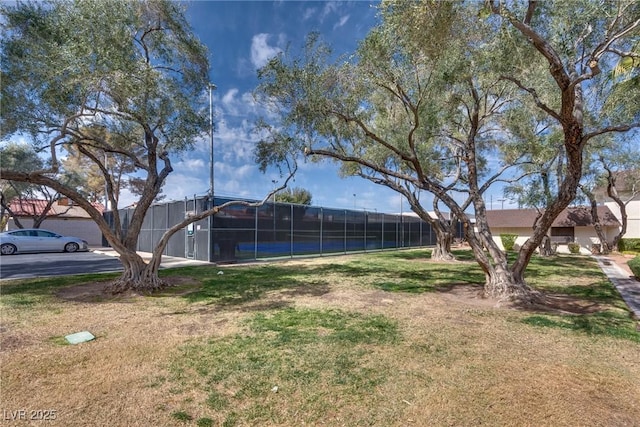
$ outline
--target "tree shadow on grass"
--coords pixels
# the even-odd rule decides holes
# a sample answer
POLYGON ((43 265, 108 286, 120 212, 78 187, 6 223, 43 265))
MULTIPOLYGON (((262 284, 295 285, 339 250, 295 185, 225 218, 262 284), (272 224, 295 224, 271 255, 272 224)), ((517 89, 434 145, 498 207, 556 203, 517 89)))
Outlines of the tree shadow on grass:
POLYGON ((338 274, 345 275, 349 277, 359 277, 368 276, 372 274, 381 274, 388 273, 388 270, 383 265, 363 264, 331 264, 302 267, 297 271, 301 274, 308 275, 316 275, 321 277, 328 274, 338 274))
MULTIPOLYGON (((389 259, 397 259, 413 261, 418 260, 431 260, 432 249, 419 250, 415 250, 399 251, 391 253, 384 252, 379 256, 389 259)), ((452 254, 455 256, 456 260, 450 262, 455 264, 456 261, 469 261, 476 262, 472 251, 467 249, 463 249, 461 250, 452 250, 452 254)))
POLYGON ((266 292, 278 290, 288 290, 299 295, 316 293, 320 295, 328 291, 329 284, 305 269, 294 269, 276 266, 263 266, 255 269, 226 269, 222 275, 215 274, 201 279, 201 283, 198 288, 181 296, 191 303, 200 302, 205 302, 218 305, 240 305, 262 298, 266 292))
POLYGON ((628 314, 620 310, 603 310, 589 313, 579 314, 563 314, 541 313, 528 316, 522 319, 523 323, 536 327, 565 329, 584 333, 590 335, 604 336, 625 339, 640 343, 640 331, 637 324, 631 318, 628 314))

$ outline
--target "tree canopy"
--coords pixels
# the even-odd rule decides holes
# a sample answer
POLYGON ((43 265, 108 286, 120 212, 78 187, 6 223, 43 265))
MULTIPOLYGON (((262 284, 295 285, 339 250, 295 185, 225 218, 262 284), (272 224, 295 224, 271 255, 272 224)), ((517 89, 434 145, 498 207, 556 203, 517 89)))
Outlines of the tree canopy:
MULTIPOLYGON (((386 1, 381 4, 382 23, 371 31, 354 54, 332 62, 329 48, 311 34, 300 57, 284 54, 272 60, 260 72, 262 83, 258 92, 282 113, 282 121, 272 129, 276 136, 264 140, 257 153, 304 152, 307 156, 330 158, 340 162, 344 174, 357 175, 410 196, 425 190, 431 193, 465 223, 466 237, 486 275, 485 296, 531 300, 533 294, 524 281, 524 271, 532 254, 559 213, 574 199, 583 170, 582 154, 589 140, 604 134, 630 131, 640 125, 639 110, 628 108, 627 99, 637 96, 636 92, 623 99, 610 75, 617 59, 631 55, 640 22, 636 3, 548 2, 470 4, 461 2, 424 1, 386 1), (532 234, 511 266, 494 240, 486 219, 483 195, 494 182, 512 182, 529 175, 540 175, 544 165, 558 164, 562 173, 553 194, 549 193, 532 234), (465 213, 470 206, 474 210, 475 224, 465 213), (581 11, 579 19, 574 19, 576 9, 581 11)), ((413 210, 424 210, 415 196, 413 210)), ((264 162, 278 161, 277 157, 262 156, 264 162)))
POLYGON ((275 196, 276 201, 280 202, 297 204, 306 205, 311 205, 312 199, 312 195, 310 191, 303 188, 297 187, 292 188, 287 188, 283 190, 276 193, 275 196))
POLYGON ((2 84, 1 123, 2 139, 7 140, 17 135, 28 135, 42 155, 48 155, 47 165, 38 170, 18 170, 2 163, 2 179, 44 185, 68 197, 88 212, 113 247, 119 252, 126 270, 120 282, 125 286, 157 285, 156 266, 147 267, 135 251, 138 236, 146 211, 160 192, 165 179, 172 170, 170 155, 190 147, 198 136, 206 132, 208 123, 202 112, 203 93, 208 81, 207 49, 192 33, 179 4, 171 1, 79 0, 75 1, 26 2, 2 5, 3 27, 1 70, 2 84), (124 225, 116 212, 113 230, 81 191, 63 181, 64 163, 71 168, 74 156, 81 156, 83 165, 102 177, 111 206, 117 206, 118 185, 111 162, 120 162, 141 178, 140 197, 129 223, 124 225))
MULTIPOLYGON (((4 142, 15 136, 29 136, 40 156, 49 156, 43 168, 29 171, 3 166, 0 171, 3 179, 46 186, 69 198, 86 211, 97 224, 108 242, 119 254, 124 267, 123 275, 110 287, 113 292, 135 289, 153 290, 164 286, 157 273, 163 251, 172 235, 189 224, 214 214, 232 204, 257 206, 265 202, 272 193, 259 202, 232 201, 197 212, 169 228, 159 240, 148 264, 136 252, 137 242, 145 215, 153 202, 158 199, 166 178, 173 170, 170 156, 188 149, 210 129, 204 106, 209 67, 207 49, 193 33, 185 17, 182 3, 165 0, 115 0, 107 2, 99 0, 45 1, 1 5, 3 34, 1 42, 1 137, 4 142), (101 175, 109 204, 115 208, 125 172, 131 175, 126 184, 140 196, 131 215, 121 219, 118 211, 113 210, 113 223, 109 225, 88 199, 99 195, 96 187, 101 175), (65 164, 68 169, 81 168, 94 178, 84 189, 64 182, 65 164)), ((285 188, 295 168, 294 162, 288 164, 290 174, 278 190, 285 188)))

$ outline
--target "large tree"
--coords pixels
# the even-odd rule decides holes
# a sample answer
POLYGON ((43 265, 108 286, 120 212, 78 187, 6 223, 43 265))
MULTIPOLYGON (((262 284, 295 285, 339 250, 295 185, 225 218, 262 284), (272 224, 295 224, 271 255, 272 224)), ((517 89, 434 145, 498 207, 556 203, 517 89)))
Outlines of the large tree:
POLYGON ((612 240, 611 249, 617 249, 620 241, 627 232, 628 222, 628 216, 627 207, 631 201, 636 200, 640 192, 640 144, 639 140, 640 132, 636 132, 634 139, 620 143, 608 143, 597 152, 597 157, 594 161, 601 169, 598 182, 600 189, 604 188, 607 196, 615 203, 620 213, 621 228, 612 240))
POLYGON ((598 79, 600 67, 612 67, 613 59, 625 54, 639 23, 636 5, 602 4, 592 8, 587 1, 579 20, 569 20, 569 7, 559 3, 529 3, 511 12, 498 2, 489 2, 484 10, 474 9, 476 4, 396 1, 382 3, 383 25, 372 30, 355 54, 330 65, 327 49, 311 37, 303 58, 290 59, 283 55, 270 62, 262 71, 262 93, 284 113, 279 137, 266 142, 292 143, 308 155, 337 159, 347 171, 395 189, 413 188, 430 192, 464 222, 467 238, 486 277, 485 296, 532 301, 534 294, 524 281, 525 267, 555 218, 573 200, 582 172, 582 153, 588 140, 603 133, 625 131, 638 125, 638 112, 627 116, 594 99, 594 86, 607 96, 612 86, 598 79), (560 135, 564 173, 554 196, 550 198, 534 227, 532 236, 523 246, 512 265, 495 242, 487 222, 483 195, 494 182, 508 180, 504 172, 519 164, 540 162, 541 145, 553 131, 560 135), (466 214, 466 206, 472 206, 475 213, 475 226, 466 214), (497 156, 501 161, 491 166, 488 160, 497 156))
POLYGON ((223 205, 200 212, 171 227, 159 241, 148 264, 136 253, 137 241, 146 212, 157 197, 167 177, 173 170, 170 156, 188 148, 209 129, 209 124, 202 104, 208 83, 208 67, 207 50, 191 31, 180 3, 164 0, 115 0, 106 2, 98 0, 54 1, 47 2, 22 2, 2 5, 3 27, 1 72, 2 76, 1 130, 3 141, 20 134, 31 136, 35 145, 49 154, 48 167, 37 171, 22 171, 1 166, 2 179, 44 185, 68 197, 85 210, 97 224, 108 242, 119 254, 124 267, 123 275, 113 284, 112 290, 140 289, 151 290, 162 286, 157 273, 163 251, 171 235, 190 223, 216 213, 223 205), (117 206, 118 185, 111 175, 110 161, 116 158, 134 167, 136 176, 141 178, 139 191, 141 195, 127 225, 114 210, 113 229, 83 193, 63 182, 61 159, 67 154, 80 155, 102 174, 111 206, 117 206))
POLYGON ((627 93, 621 94, 619 85, 609 78, 617 62, 626 57, 637 58, 637 38, 640 33, 640 4, 634 1, 608 2, 596 3, 588 1, 564 2, 539 2, 531 0, 521 5, 516 3, 507 5, 499 1, 489 0, 486 7, 499 18, 504 26, 504 46, 514 50, 520 42, 532 47, 537 62, 546 64, 547 87, 538 83, 528 70, 506 64, 507 78, 535 101, 536 107, 561 128, 565 162, 565 170, 555 198, 547 207, 539 220, 531 238, 523 246, 519 256, 512 268, 517 278, 524 279, 524 271, 536 246, 538 246, 558 214, 569 205, 576 196, 583 170, 583 154, 588 143, 596 138, 606 134, 627 132, 640 126, 640 112, 629 104, 629 100, 639 99, 640 87, 629 87, 627 93))

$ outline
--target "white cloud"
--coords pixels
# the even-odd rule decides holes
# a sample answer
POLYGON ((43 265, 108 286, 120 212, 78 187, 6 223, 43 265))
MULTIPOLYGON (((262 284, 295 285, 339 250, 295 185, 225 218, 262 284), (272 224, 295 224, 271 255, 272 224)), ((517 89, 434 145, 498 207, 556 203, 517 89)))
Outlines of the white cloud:
POLYGON ((256 141, 255 137, 252 133, 251 127, 247 121, 243 121, 239 126, 232 127, 228 127, 225 120, 220 125, 217 133, 214 137, 215 159, 221 159, 225 162, 238 163, 254 163, 253 153, 256 141))
POLYGON ((302 18, 303 21, 306 21, 312 18, 313 16, 317 11, 317 9, 315 8, 306 8, 304 12, 302 18))
POLYGON ((282 49, 276 46, 271 46, 267 43, 270 36, 271 35, 264 33, 253 35, 251 47, 251 61, 256 69, 263 67, 271 58, 282 52, 282 49))
POLYGON ((342 16, 339 21, 335 24, 334 24, 333 28, 334 30, 345 25, 348 21, 350 17, 350 15, 344 15, 346 16, 342 16))
POLYGON ((192 197, 194 194, 201 195, 205 194, 209 188, 209 175, 203 174, 198 175, 191 173, 187 168, 173 173, 168 176, 164 186, 163 187, 163 192, 166 196, 164 201, 177 200, 182 200, 186 197, 192 197))
POLYGON ((326 2, 320 17, 321 23, 329 14, 333 13, 337 13, 338 7, 338 3, 336 2, 326 2))
POLYGON ((221 101, 224 106, 227 107, 231 104, 232 105, 235 101, 236 95, 238 94, 239 90, 236 88, 232 88, 226 92, 221 101))
POLYGON ((183 168, 187 170, 198 170, 202 169, 206 166, 204 161, 201 157, 196 159, 189 159, 183 160, 177 163, 176 167, 179 168, 183 168))

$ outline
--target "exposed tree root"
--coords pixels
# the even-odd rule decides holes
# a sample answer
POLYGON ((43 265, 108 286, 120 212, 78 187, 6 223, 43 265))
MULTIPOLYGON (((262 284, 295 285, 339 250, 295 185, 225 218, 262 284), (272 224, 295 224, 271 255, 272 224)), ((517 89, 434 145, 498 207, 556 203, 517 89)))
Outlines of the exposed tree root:
POLYGON ((153 293, 161 290, 167 287, 169 285, 160 279, 157 275, 142 275, 136 278, 131 277, 127 277, 123 276, 113 282, 104 289, 104 293, 113 295, 131 291, 145 293, 153 293))
POLYGON ((431 254, 431 259, 434 261, 455 261, 457 260, 453 254, 449 252, 443 251, 438 251, 434 250, 431 254))
POLYGON ((546 301, 545 295, 524 283, 513 283, 501 281, 501 282, 485 285, 483 296, 486 298, 491 298, 506 303, 515 305, 528 307, 536 305, 545 305, 546 301))

